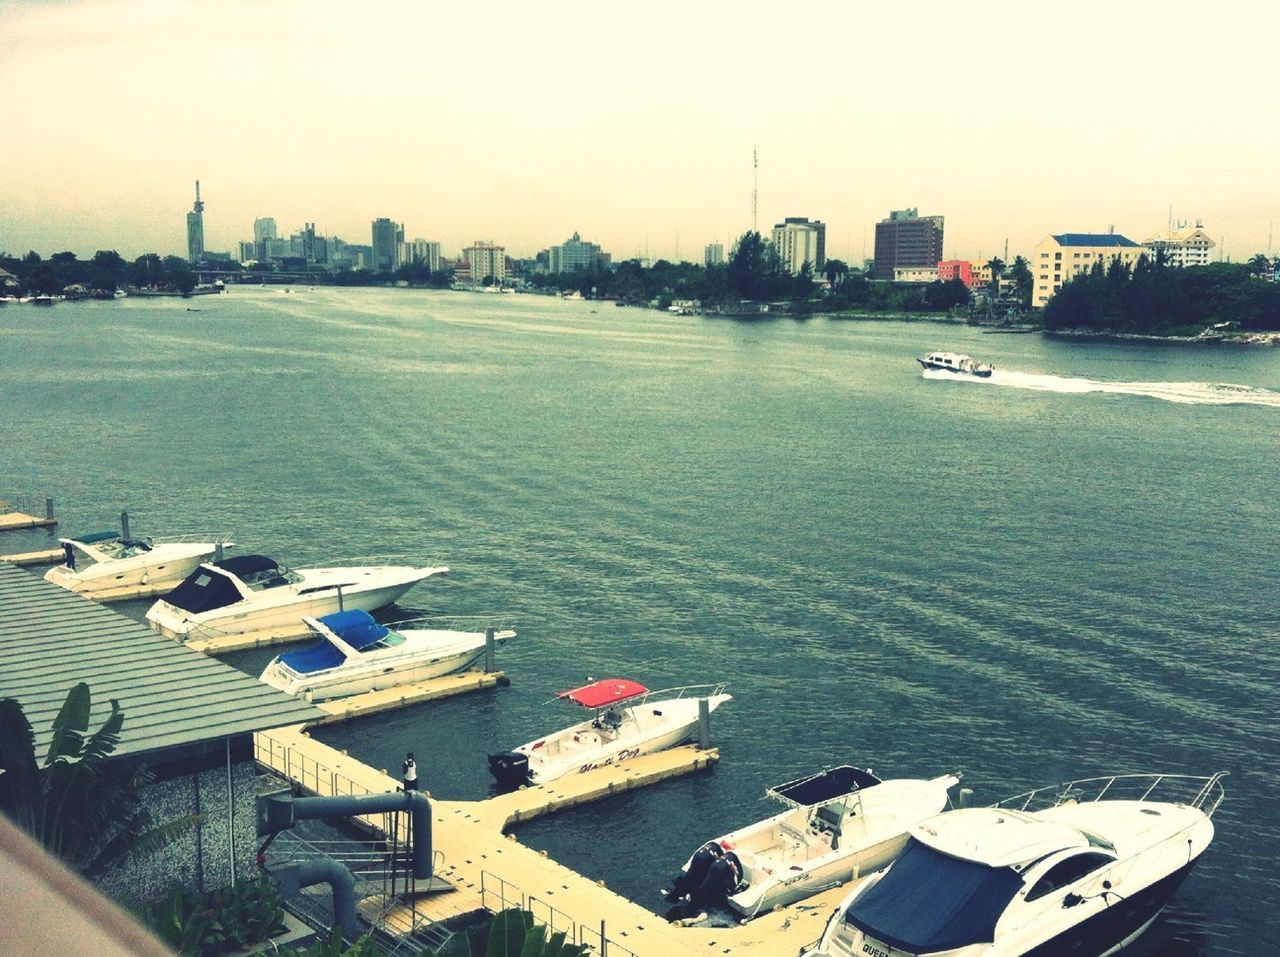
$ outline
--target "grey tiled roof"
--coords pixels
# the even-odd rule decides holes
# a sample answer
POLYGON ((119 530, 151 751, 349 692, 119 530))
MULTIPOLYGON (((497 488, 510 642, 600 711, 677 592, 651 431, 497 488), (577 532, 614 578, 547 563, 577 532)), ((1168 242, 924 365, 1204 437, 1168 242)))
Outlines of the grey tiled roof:
POLYGON ((88 683, 92 696, 91 730, 97 728, 110 712, 110 699, 118 699, 125 716, 117 754, 138 754, 302 722, 321 716, 321 711, 229 666, 157 634, 144 625, 16 567, 0 562, 0 697, 17 697, 36 733, 38 759, 42 761, 50 736, 49 729, 70 688, 81 680, 88 683))

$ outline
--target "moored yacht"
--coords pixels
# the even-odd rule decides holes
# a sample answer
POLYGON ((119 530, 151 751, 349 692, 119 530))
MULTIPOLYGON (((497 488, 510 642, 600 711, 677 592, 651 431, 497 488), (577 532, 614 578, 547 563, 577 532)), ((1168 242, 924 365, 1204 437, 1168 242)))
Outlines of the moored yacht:
POLYGON ((768 789, 765 794, 789 806, 786 811, 707 842, 688 859, 667 895, 668 902, 678 906, 682 918, 727 905, 746 919, 888 866, 906 844, 908 828, 946 808, 949 789, 959 782, 959 775, 950 774, 930 779, 880 779, 869 771, 841 765, 768 789))
POLYGON ((106 531, 73 538, 58 539, 64 551, 64 563, 48 571, 43 578, 70 590, 97 599, 134 597, 139 589, 149 588, 152 595, 164 590, 164 585, 175 586, 203 562, 213 557, 221 547, 232 547, 233 542, 155 541, 148 539, 125 538, 118 532, 106 531))
POLYGON ((967 355, 949 352, 931 352, 924 358, 917 360, 925 371, 940 371, 983 378, 991 377, 995 367, 988 363, 978 361, 967 355))
MULTIPOLYGON (((259 680, 292 695, 309 695, 313 701, 382 689, 461 671, 478 661, 486 651, 486 634, 410 627, 414 622, 379 623, 365 610, 352 610, 303 620, 320 639, 310 647, 281 654, 268 664, 259 680)), ((494 631, 495 643, 515 637, 515 630, 494 631)))
POLYGON ((654 692, 634 681, 617 678, 601 680, 557 694, 557 698, 568 700, 594 712, 593 717, 515 748, 511 752, 489 755, 489 767, 501 787, 530 783, 541 784, 567 774, 580 773, 676 746, 694 737, 699 723, 699 701, 706 698, 710 712, 731 698, 722 685, 697 685, 654 692))
POLYGON ((1049 957, 1054 954, 1105 957, 1126 947, 1148 928, 1184 880, 1213 837, 1212 815, 1224 797, 1220 774, 1204 777, 1152 774, 1095 778, 1033 791, 985 808, 963 809, 940 814, 915 826, 901 856, 886 870, 864 879, 838 908, 810 957, 1049 957))
POLYGON ((247 555, 199 565, 170 595, 154 604, 145 616, 155 631, 180 640, 286 629, 306 631, 301 619, 305 616, 317 617, 348 609, 372 611, 393 603, 417 582, 449 570, 445 567, 380 566, 328 567, 291 569, 263 555, 247 555))

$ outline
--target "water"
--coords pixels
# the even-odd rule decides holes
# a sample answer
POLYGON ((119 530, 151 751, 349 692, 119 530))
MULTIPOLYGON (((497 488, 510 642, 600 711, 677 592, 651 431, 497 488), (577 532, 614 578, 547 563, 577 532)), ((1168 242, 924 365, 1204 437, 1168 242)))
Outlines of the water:
MULTIPOLYGON (((720 767, 522 827, 519 838, 653 908, 662 879, 701 841, 772 812, 763 788, 832 763, 852 761, 896 777, 962 771, 981 802, 1068 778, 1115 772, 1230 772, 1214 845, 1136 954, 1256 954, 1280 933, 1275 716, 1280 707, 1277 599, 1280 350, 1106 345, 987 334, 958 326, 824 320, 741 323, 530 297, 381 290, 235 290, 221 298, 0 308, 0 497, 54 495, 65 533, 111 526, 128 506, 136 533, 230 532, 243 547, 294 563, 392 555, 453 570, 411 591, 403 604, 467 628, 491 621, 520 631, 499 653, 513 686, 366 720, 321 735, 377 767, 396 769, 405 750, 415 750, 425 786, 440 797, 479 798, 489 786, 484 757, 576 719, 548 698, 590 676, 630 676, 653 687, 727 680, 735 697, 712 722, 720 767), (931 381, 913 358, 943 347, 995 362, 992 381, 931 381)), ((39 546, 45 533, 4 535, 6 551, 39 546)), ((256 672, 265 654, 234 661, 256 672)))

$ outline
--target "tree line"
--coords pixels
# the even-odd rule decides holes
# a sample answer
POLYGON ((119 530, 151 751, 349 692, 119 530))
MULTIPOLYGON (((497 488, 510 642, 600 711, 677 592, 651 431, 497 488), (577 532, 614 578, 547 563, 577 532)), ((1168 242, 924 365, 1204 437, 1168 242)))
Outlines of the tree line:
POLYGON ((1251 331, 1280 331, 1280 283, 1263 281, 1271 271, 1271 262, 1260 253, 1246 264, 1218 263, 1192 267, 1169 266, 1159 254, 1154 259, 1144 254, 1131 266, 1114 257, 1108 265, 1096 260, 1091 268, 1068 279, 1046 305, 1043 317, 1045 329, 1058 331, 1083 330, 1170 336, 1194 336, 1209 328, 1225 324, 1251 331))
POLYGON ((90 260, 79 260, 73 252, 56 252, 46 261, 34 250, 19 258, 0 252, 0 267, 13 275, 18 285, 10 288, 23 295, 35 294, 50 295, 61 294, 70 287, 82 287, 90 294, 110 295, 118 289, 126 287, 188 293, 196 287, 195 275, 186 260, 176 256, 161 257, 154 253, 139 256, 133 263, 126 262, 115 250, 99 250, 90 260))

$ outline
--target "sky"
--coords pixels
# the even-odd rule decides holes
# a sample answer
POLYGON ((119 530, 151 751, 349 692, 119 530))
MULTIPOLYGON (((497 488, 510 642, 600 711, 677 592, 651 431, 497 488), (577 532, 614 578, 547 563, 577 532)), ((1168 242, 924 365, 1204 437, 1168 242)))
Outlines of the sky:
POLYGON ((1271 251, 1280 217, 1280 131, 1274 116, 1276 37, 1272 4, 1079 0, 1069 3, 708 2, 550 3, 330 2, 326 0, 0 0, 0 253, 117 250, 128 259, 149 251, 186 255, 185 220, 199 178, 205 207, 206 249, 234 251, 259 216, 274 216, 283 236, 313 221, 319 233, 367 245, 373 218, 403 222, 406 237, 439 241, 448 258, 476 239, 493 240, 523 258, 578 233, 621 259, 637 256, 701 261, 704 244, 732 242, 755 222, 764 234, 785 216, 807 216, 827 223, 827 256, 855 263, 872 254, 875 223, 896 208, 945 217, 945 257, 977 259, 1027 254, 1049 233, 1116 231, 1140 242, 1175 220, 1200 221, 1230 259, 1271 251))

